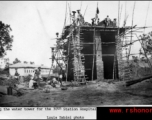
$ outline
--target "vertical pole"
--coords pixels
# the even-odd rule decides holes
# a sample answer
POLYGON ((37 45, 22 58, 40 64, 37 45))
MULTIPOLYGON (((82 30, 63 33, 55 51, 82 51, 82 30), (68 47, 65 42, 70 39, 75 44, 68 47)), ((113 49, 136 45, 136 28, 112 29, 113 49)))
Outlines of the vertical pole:
POLYGON ((95 59, 94 61, 95 57, 95 29, 94 27, 94 31, 93 42, 93 57, 92 70, 92 80, 93 82, 94 74, 94 63, 95 59))
POLYGON ((113 81, 115 78, 115 55, 114 53, 114 57, 113 68, 113 81))
POLYGON ((116 68, 115 70, 116 64, 116 58, 117 60, 116 55, 118 51, 117 44, 119 44, 119 33, 120 19, 120 0, 118 3, 118 27, 117 36, 115 40, 115 44, 116 50, 114 56, 114 63, 113 68, 114 66, 113 71, 113 79, 115 79, 116 73, 116 68))
MULTIPOLYGON (((133 8, 132 19, 131 32, 131 37, 130 44, 132 41, 132 34, 133 24, 134 12, 135 7, 136 3, 136 2, 135 0, 133 8)), ((128 61, 129 63, 129 59, 131 50, 131 44, 129 47, 128 58, 127 62, 128 61)))
POLYGON ((67 63, 66 76, 66 81, 67 83, 68 73, 68 68, 69 60, 69 56, 70 44, 70 39, 69 37, 68 44, 68 54, 67 63))
POLYGON ((52 63, 48 76, 47 81, 48 81, 52 67, 53 67, 54 59, 54 54, 52 50, 52 63))

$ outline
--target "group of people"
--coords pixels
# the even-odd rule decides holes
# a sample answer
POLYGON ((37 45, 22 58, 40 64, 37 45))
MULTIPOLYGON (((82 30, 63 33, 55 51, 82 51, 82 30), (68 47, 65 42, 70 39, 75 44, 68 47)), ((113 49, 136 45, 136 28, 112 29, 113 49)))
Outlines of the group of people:
MULTIPOLYGON (((108 15, 107 16, 103 21, 103 25, 104 23, 105 27, 111 26, 116 27, 117 25, 117 21, 115 17, 113 20, 113 21, 110 19, 108 15)), ((93 18, 91 19, 92 21, 92 26, 97 25, 100 23, 100 19, 98 18, 93 18)))
POLYGON ((41 73, 41 68, 39 67, 37 68, 36 68, 34 72, 35 72, 33 77, 32 75, 31 78, 29 82, 29 88, 34 88, 35 89, 39 87, 40 85, 40 81, 42 80, 41 73))
POLYGON ((105 26, 109 26, 110 24, 114 27, 116 27, 117 23, 116 18, 113 19, 113 21, 108 17, 110 16, 107 16, 104 21, 105 21, 105 26))
MULTIPOLYGON (((77 18, 76 15, 76 11, 72 11, 73 14, 71 15, 70 13, 70 15, 72 19, 73 24, 74 26, 78 26, 85 25, 84 17, 82 15, 80 11, 81 10, 77 10, 77 18)), ((111 26, 116 27, 117 25, 117 21, 115 17, 113 20, 113 21, 110 19, 108 15, 107 16, 103 21, 102 21, 105 26, 106 27, 111 26)), ((92 21, 91 25, 94 26, 94 25, 98 25, 100 22, 100 20, 98 16, 96 16, 96 17, 91 19, 92 21)))
MULTIPOLYGON (((33 78, 32 76, 29 82, 29 88, 31 88, 34 89, 32 88, 37 89, 40 85, 40 81, 42 80, 41 73, 41 69, 39 68, 35 70, 35 73, 33 78)), ((61 73, 58 77, 58 79, 55 78, 57 77, 55 77, 51 79, 46 82, 47 85, 51 85, 53 87, 57 87, 57 85, 62 86, 62 80, 63 76, 61 73)))
MULTIPOLYGON (((39 67, 37 68, 36 68, 34 72, 34 76, 31 76, 29 81, 29 85, 28 85, 30 89, 38 89, 36 88, 40 87, 40 81, 44 80, 43 79, 41 75, 41 68, 39 67)), ((60 75, 57 77, 59 79, 55 79, 57 78, 55 76, 54 78, 49 80, 48 82, 47 80, 47 84, 53 86, 51 87, 56 87, 57 84, 61 86, 62 86, 62 82, 63 76, 62 74, 58 74, 60 75)), ((16 70, 14 76, 14 78, 17 79, 15 80, 19 82, 19 79, 20 75, 17 70, 18 69, 14 69, 16 70)))
POLYGON ((71 15, 70 13, 71 19, 72 17, 73 25, 77 26, 75 25, 80 26, 84 24, 84 18, 80 12, 80 10, 77 10, 77 18, 75 14, 76 14, 76 11, 72 11, 73 14, 71 15))

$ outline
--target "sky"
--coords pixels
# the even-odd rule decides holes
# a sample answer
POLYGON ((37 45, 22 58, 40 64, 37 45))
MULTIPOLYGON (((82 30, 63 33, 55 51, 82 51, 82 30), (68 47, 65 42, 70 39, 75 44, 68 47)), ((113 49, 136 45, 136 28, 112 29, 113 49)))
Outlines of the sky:
MULTIPOLYGON (((0 1, 0 21, 10 25, 12 29, 11 35, 15 36, 14 37, 12 51, 8 51, 5 57, 10 59, 10 63, 12 63, 16 57, 17 58, 22 61, 33 61, 37 64, 43 64, 47 66, 51 66, 51 60, 49 59, 51 56, 51 51, 50 47, 55 45, 56 32, 60 32, 58 33, 61 34, 64 24, 65 15, 66 7, 66 1, 5 1, 0 1)), ((134 17, 133 25, 137 25, 137 27, 141 27, 145 26, 145 20, 146 22, 146 26, 152 26, 152 15, 149 13, 152 11, 152 7, 151 2, 147 1, 136 1, 134 13, 133 19, 134 17), (148 8, 149 5, 149 10, 148 8), (146 18, 147 15, 147 20, 146 18)), ((91 19, 95 16, 97 5, 97 1, 67 1, 67 2, 71 7, 71 11, 80 9, 83 16, 85 12, 84 20, 91 23, 91 19)), ((103 20, 108 14, 111 19, 118 18, 118 1, 98 1, 99 15, 100 20, 103 20)), ((128 17, 126 26, 132 26, 132 15, 133 11, 134 1, 120 1, 120 7, 121 11, 120 16, 121 16, 120 21, 120 26, 122 26, 124 20, 125 10, 128 17)), ((131 52, 137 53, 140 47, 140 43, 137 43, 132 46, 131 52)), ((67 20, 66 24, 70 24, 69 13, 69 8, 68 10, 67 15, 67 20)), ((145 34, 152 30, 151 28, 145 30, 145 34)))

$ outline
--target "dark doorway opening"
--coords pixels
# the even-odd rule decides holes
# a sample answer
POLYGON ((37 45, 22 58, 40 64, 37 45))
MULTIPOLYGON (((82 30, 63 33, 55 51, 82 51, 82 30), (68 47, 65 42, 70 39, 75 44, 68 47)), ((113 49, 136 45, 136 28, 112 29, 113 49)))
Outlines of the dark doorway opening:
POLYGON ((104 78, 107 79, 113 79, 113 69, 114 61, 114 57, 112 56, 104 56, 103 58, 104 72, 104 78))
POLYGON ((81 34, 80 38, 82 39, 81 41, 83 44, 83 49, 80 51, 84 54, 85 60, 84 64, 85 68, 86 80, 90 81, 91 79, 92 81, 92 76, 93 76, 93 80, 96 80, 97 78, 96 63, 96 59, 95 55, 93 58, 93 48, 94 48, 93 44, 85 44, 88 43, 93 43, 94 37, 94 32, 90 31, 83 30, 80 32, 84 34, 81 34), (92 73, 92 67, 94 63, 93 75, 92 73), (93 64, 93 60, 94 58, 94 62, 93 64))
POLYGON ((114 69, 114 58, 116 50, 115 39, 115 35, 116 33, 112 31, 102 31, 104 32, 100 32, 101 39, 102 43, 101 46, 102 44, 102 56, 104 71, 104 79, 114 79, 114 74, 115 76, 114 69))

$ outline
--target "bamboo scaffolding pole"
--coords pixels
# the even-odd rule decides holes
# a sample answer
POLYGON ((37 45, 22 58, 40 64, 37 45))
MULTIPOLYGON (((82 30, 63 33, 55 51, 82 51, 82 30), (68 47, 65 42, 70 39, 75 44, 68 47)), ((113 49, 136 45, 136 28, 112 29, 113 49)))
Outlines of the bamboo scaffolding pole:
MULTIPOLYGON (((150 2, 151 1, 149 1, 147 10, 145 22, 145 26, 146 26, 147 19, 149 10, 150 2)), ((144 29, 144 34, 145 32, 145 28, 144 29)))
MULTIPOLYGON (((132 25, 130 26, 133 26, 134 14, 135 7, 136 3, 136 0, 134 3, 132 16, 132 25)), ((129 49, 127 61, 129 61, 129 58, 131 50, 131 46, 130 45, 129 49)), ((131 31, 131 37, 130 44, 132 41, 132 28, 131 31)))
POLYGON ((70 39, 69 37, 68 46, 68 54, 67 63, 66 76, 66 81, 67 83, 68 75, 68 70, 69 58, 70 46, 70 39))
POLYGON ((119 29, 120 31, 120 0, 118 3, 118 25, 117 38, 115 42, 117 43, 116 45, 115 43, 116 50, 114 56, 113 70, 113 81, 115 78, 117 73, 115 72, 117 72, 116 69, 116 58, 117 60, 116 55, 118 51, 118 50, 117 46, 119 38, 119 33, 120 33, 119 29))
POLYGON ((93 43, 94 43, 93 46, 93 57, 92 70, 92 80, 93 82, 94 74, 94 65, 95 61, 94 63, 95 59, 95 28, 94 30, 93 43))

